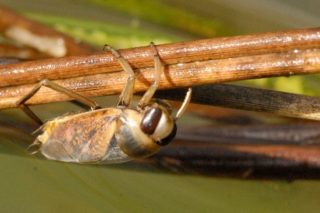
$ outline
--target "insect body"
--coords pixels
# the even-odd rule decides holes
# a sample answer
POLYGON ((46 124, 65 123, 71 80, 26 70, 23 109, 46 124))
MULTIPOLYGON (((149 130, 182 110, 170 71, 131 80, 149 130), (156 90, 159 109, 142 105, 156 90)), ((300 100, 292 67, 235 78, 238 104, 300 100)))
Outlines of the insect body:
POLYGON ((47 122, 41 127, 43 133, 39 135, 33 145, 39 146, 38 151, 48 159, 67 162, 84 163, 119 163, 128 161, 137 158, 147 157, 157 152, 163 146, 168 144, 173 138, 176 132, 176 126, 175 122, 182 114, 185 110, 191 98, 191 88, 188 92, 182 105, 174 119, 171 108, 166 102, 159 100, 151 100, 159 84, 162 67, 160 59, 154 45, 150 43, 154 54, 155 68, 156 72, 154 82, 144 95, 136 108, 128 108, 133 94, 133 88, 135 79, 133 71, 128 63, 120 55, 117 51, 109 47, 113 54, 124 69, 129 75, 127 82, 120 96, 118 106, 114 108, 100 108, 96 103, 85 97, 64 88, 56 84, 46 80, 42 81, 31 91, 17 103, 26 112, 33 118, 39 122, 41 122, 36 116, 24 103, 38 91, 41 86, 46 86, 67 94, 73 97, 80 102, 91 107, 92 111, 72 115, 62 116, 47 122))

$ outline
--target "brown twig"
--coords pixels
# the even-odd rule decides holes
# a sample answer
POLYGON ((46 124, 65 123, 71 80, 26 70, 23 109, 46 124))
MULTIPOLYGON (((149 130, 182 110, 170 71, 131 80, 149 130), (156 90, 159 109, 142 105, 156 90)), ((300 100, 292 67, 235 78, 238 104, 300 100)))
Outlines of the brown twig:
MULTIPOLYGON (((241 57, 180 64, 172 65, 167 66, 164 74, 161 79, 160 88, 187 87, 202 84, 218 83, 232 81, 254 78, 256 78, 285 75, 314 73, 320 71, 320 50, 304 50, 306 51, 267 54, 263 55, 241 57)), ((57 80, 56 83, 75 91, 79 92, 88 96, 99 96, 119 93, 123 87, 127 77, 127 74, 123 72, 110 73, 91 75, 61 80, 57 80)), ((15 102, 34 86, 28 85, 0 88, 0 108, 5 108, 16 107, 15 102)), ((66 96, 43 87, 28 103, 33 104, 47 103, 56 101, 71 100, 66 96)), ((153 68, 140 69, 140 72, 137 76, 135 91, 143 91, 150 85, 153 80, 153 68)), ((0 83, 7 84, 13 80, 9 78, 2 78, 0 83)), ((23 75, 24 70, 15 70, 23 75)), ((49 68, 53 65, 49 63, 45 67, 49 68)), ((40 75, 38 81, 46 77, 40 75)), ((39 75, 42 67, 38 67, 39 75)), ((88 63, 82 66, 87 67, 88 63)), ((9 66, 15 65, 5 65, 4 67, 9 66)), ((56 73, 59 77, 60 72, 56 73)), ((17 79, 15 83, 19 83, 17 79)), ((62 77, 65 74, 61 73, 62 77)), ((66 71, 62 69, 59 71, 66 71)))
MULTIPOLYGON (((157 47, 162 60, 167 64, 164 74, 161 79, 160 88, 166 88, 185 87, 204 84, 217 83, 246 79, 286 75, 315 73, 320 71, 320 46, 320 29, 301 30, 278 33, 271 33, 255 35, 213 39, 163 45, 157 47)), ((127 76, 125 72, 109 73, 122 69, 110 53, 90 56, 69 57, 51 60, 45 60, 0 66, 0 86, 5 87, 0 89, 0 108, 16 107, 16 101, 34 86, 31 84, 44 79, 62 79, 55 82, 65 87, 89 96, 99 96, 119 93, 125 83, 127 76), (28 84, 19 86, 7 87, 20 84, 28 84)), ((143 47, 121 51, 122 55, 127 58, 133 67, 140 68, 136 81, 135 91, 143 91, 150 85, 153 80, 153 59, 150 47, 143 47)), ((47 103, 57 101, 70 100, 70 98, 46 88, 44 88, 27 103, 34 104, 47 103)))
MULTIPOLYGON (((226 77, 216 78, 225 73, 230 73, 235 76, 243 74, 244 76, 252 72, 253 77, 264 77, 268 76, 298 74, 314 72, 319 69, 319 58, 320 38, 320 28, 290 31, 231 37, 210 39, 178 43, 161 45, 157 46, 161 58, 166 65, 181 65, 174 67, 169 67, 169 71, 180 70, 179 75, 190 74, 185 76, 187 78, 198 75, 197 70, 203 73, 218 72, 219 76, 213 75, 209 79, 218 79, 213 82, 224 81, 226 77), (198 62, 192 65, 184 64, 190 62, 198 62), (187 71, 184 73, 180 72, 183 69, 187 71)), ((78 57, 68 57, 59 59, 45 60, 34 62, 30 62, 0 67, 0 86, 10 86, 24 84, 34 83, 44 78, 52 80, 112 72, 121 70, 120 66, 109 52, 102 54, 78 57)), ((141 47, 121 51, 121 53, 129 62, 135 68, 142 69, 153 66, 153 53, 149 47, 141 47)))
POLYGON ((0 5, 0 31, 7 37, 28 46, 32 47, 55 57, 59 57, 69 55, 83 55, 91 53, 95 50, 88 45, 83 44, 76 41, 72 38, 49 27, 20 15, 9 9, 0 5), (60 44, 62 48, 66 50, 64 51, 58 50, 59 54, 58 55, 56 49, 60 44), (53 47, 45 46, 49 44, 53 47), (36 44, 35 40, 39 40, 36 44))
POLYGON ((35 50, 35 49, 27 47, 19 47, 7 44, 0 44, 0 58, 10 58, 23 59, 30 60, 42 58, 48 58, 49 56, 45 54, 35 50))

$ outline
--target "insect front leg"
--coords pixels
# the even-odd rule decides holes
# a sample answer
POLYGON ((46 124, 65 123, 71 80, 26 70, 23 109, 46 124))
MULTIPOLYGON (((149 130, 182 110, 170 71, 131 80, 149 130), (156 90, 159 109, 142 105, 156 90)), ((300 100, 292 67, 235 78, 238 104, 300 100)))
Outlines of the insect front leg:
POLYGON ((46 79, 44 79, 34 86, 31 91, 30 91, 16 102, 17 107, 21 108, 27 115, 37 123, 40 125, 44 124, 43 123, 39 117, 26 105, 25 104, 30 98, 34 96, 39 89, 43 86, 50 88, 54 90, 65 94, 73 98, 77 101, 89 107, 93 110, 99 108, 101 108, 97 103, 88 98, 70 90, 63 87, 57 84, 46 79))
POLYGON ((122 68, 127 72, 129 76, 127 80, 126 84, 119 97, 119 99, 118 106, 122 106, 126 107, 130 104, 133 94, 134 90, 135 76, 134 72, 132 68, 126 60, 122 57, 118 51, 107 45, 105 45, 106 48, 111 51, 114 56, 118 61, 122 68))
POLYGON ((163 65, 161 61, 157 50, 153 42, 152 43, 151 41, 150 46, 153 52, 154 57, 155 73, 154 81, 153 83, 148 89, 140 100, 138 106, 140 108, 142 108, 149 103, 156 91, 158 87, 160 81, 161 73, 163 70, 163 65))

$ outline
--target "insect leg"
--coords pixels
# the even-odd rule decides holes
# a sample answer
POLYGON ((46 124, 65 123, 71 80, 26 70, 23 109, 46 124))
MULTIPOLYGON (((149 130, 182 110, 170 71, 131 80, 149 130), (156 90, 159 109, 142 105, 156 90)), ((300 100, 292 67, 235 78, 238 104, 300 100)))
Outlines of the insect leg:
POLYGON ((119 106, 127 106, 130 104, 133 94, 134 90, 135 76, 134 72, 132 68, 126 60, 122 57, 118 51, 107 45, 105 45, 106 48, 111 51, 114 56, 118 61, 122 68, 127 72, 129 76, 127 80, 126 84, 119 97, 118 107, 119 106))
POLYGON ((37 154, 35 153, 39 152, 40 148, 42 144, 39 140, 36 139, 32 144, 27 147, 27 151, 32 155, 37 154))
POLYGON ((99 105, 90 99, 77 93, 63 87, 46 79, 45 79, 41 81, 35 86, 35 87, 24 96, 16 102, 17 106, 21 108, 27 115, 39 124, 42 124, 42 122, 31 110, 25 103, 43 86, 50 88, 57 91, 65 94, 73 98, 79 102, 85 105, 90 107, 93 110, 99 108, 100 108, 99 105))
POLYGON ((43 123, 41 119, 26 105, 24 104, 22 104, 18 107, 23 110, 26 115, 27 115, 33 120, 40 126, 44 124, 43 123))
POLYGON ((154 81, 153 83, 148 89, 140 100, 138 106, 138 107, 142 108, 149 103, 157 89, 160 81, 161 73, 163 69, 163 65, 161 61, 157 50, 153 42, 152 43, 151 41, 150 46, 153 52, 154 56, 155 74, 154 81))

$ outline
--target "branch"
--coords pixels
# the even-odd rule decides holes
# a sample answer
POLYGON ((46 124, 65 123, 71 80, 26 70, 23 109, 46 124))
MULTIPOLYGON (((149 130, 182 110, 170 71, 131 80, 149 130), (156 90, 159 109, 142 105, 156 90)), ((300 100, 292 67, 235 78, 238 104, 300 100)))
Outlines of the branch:
MULTIPOLYGON (((304 74, 320 72, 320 28, 316 29, 300 30, 287 32, 273 33, 212 39, 162 45, 157 46, 161 58, 167 66, 161 78, 160 89, 174 88, 241 80, 246 79, 276 76, 287 76, 295 74, 304 74)), ((123 72, 116 72, 122 68, 108 51, 107 53, 87 56, 69 57, 4 65, 0 66, 0 90, 0 108, 7 108, 16 107, 16 101, 32 88, 34 83, 44 79, 62 79, 55 82, 60 85, 88 96, 100 96, 120 93, 126 81, 127 74, 123 72)), ((149 46, 121 51, 122 55, 129 60, 133 67, 137 68, 137 80, 134 91, 143 91, 147 89, 153 80, 153 55, 149 46)), ((59 101, 70 100, 70 98, 46 88, 42 88, 28 103, 37 104, 59 101)))
POLYGON ((18 47, 13 45, 5 44, 1 44, 0 42, 0 58, 14 58, 24 60, 31 60, 43 58, 47 58, 49 57, 48 55, 35 50, 35 49, 27 47, 18 47))
MULTIPOLYGON (((320 41, 320 28, 271 33, 211 39, 161 45, 157 46, 161 58, 166 65, 180 65, 177 67, 169 67, 169 71, 185 69, 190 69, 185 74, 191 73, 184 77, 188 77, 197 75, 197 70, 208 73, 213 72, 224 72, 220 74, 232 72, 233 75, 241 74, 254 73, 252 77, 268 77, 266 76, 297 74, 314 72, 319 69, 319 55, 320 41), (201 62, 191 66, 184 63, 192 62, 201 62), (280 73, 276 73, 279 69, 280 73)), ((52 80, 113 72, 122 70, 120 66, 109 52, 88 56, 70 57, 22 63, 13 65, 0 66, 0 86, 9 86, 34 83, 44 78, 52 80)), ((143 69, 153 66, 153 53, 149 47, 141 47, 121 51, 121 53, 129 62, 135 68, 143 69)), ((225 76, 221 79, 209 81, 224 81, 225 76)), ((215 79, 219 76, 210 76, 215 79)), ((183 74, 180 70, 179 75, 183 74)))
MULTIPOLYGON (((171 65, 167 66, 165 72, 161 79, 160 88, 164 88, 185 87, 203 84, 217 83, 247 79, 284 75, 290 75, 294 73, 304 74, 318 72, 320 69, 320 50, 308 50, 297 53, 293 52, 289 53, 278 53, 263 55, 242 57, 226 59, 204 61, 200 62, 171 65)), ((123 72, 118 72, 114 73, 110 73, 91 75, 61 80, 55 82, 69 89, 82 93, 87 96, 100 96, 120 93, 127 78, 127 74, 123 72)), ((15 102, 34 86, 32 84, 13 87, 5 87, 0 89, 0 108, 5 108, 16 107, 15 102)), ((70 98, 47 88, 43 88, 27 103, 32 104, 37 104, 58 101, 70 100, 70 98)), ((135 91, 143 91, 148 88, 152 81, 154 72, 153 68, 145 68, 138 71, 135 91)), ((1 82, 5 83, 13 80, 10 78, 3 78, 1 82)), ((42 73, 42 69, 38 69, 38 74, 42 73)), ((51 63, 46 65, 51 68, 51 63)), ((38 79, 39 80, 45 78, 45 76, 38 79)), ((4 65, 8 67, 14 65, 4 65)), ((62 71, 61 75, 64 75, 62 71)))
MULTIPOLYGON (((317 120, 320 120, 320 98, 275 91, 263 89, 259 89, 247 87, 231 85, 203 85, 193 87, 193 93, 191 101, 193 103, 218 106, 251 111, 272 113, 283 116, 298 118, 317 120)), ((157 97, 171 100, 182 100, 185 95, 186 89, 171 89, 173 90, 159 91, 156 94, 157 97)))
POLYGON ((320 162, 319 156, 320 152, 319 141, 319 124, 313 123, 300 123, 302 124, 268 125, 262 125, 258 126, 254 125, 220 127, 216 126, 200 126, 196 128, 192 127, 188 128, 184 127, 179 128, 176 140, 169 146, 163 148, 160 152, 153 156, 139 161, 142 163, 150 163, 171 171, 197 174, 214 175, 220 174, 227 175, 262 177, 305 178, 319 178, 320 162))
POLYGON ((6 7, 0 6, 0 31, 7 37, 25 45, 32 47, 40 51, 50 55, 54 57, 59 57, 69 55, 82 55, 92 53, 94 49, 88 45, 77 42, 76 40, 64 34, 57 31, 50 27, 29 19, 14 12, 6 7))

